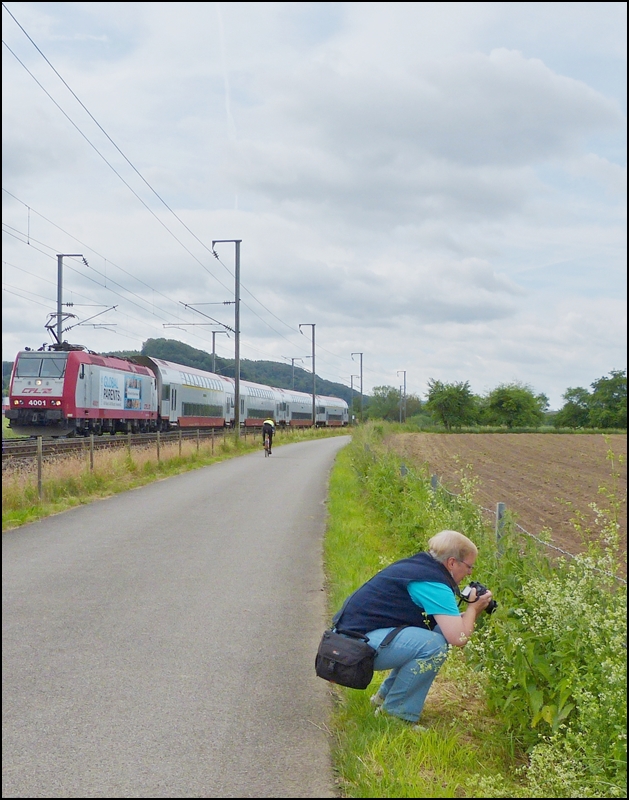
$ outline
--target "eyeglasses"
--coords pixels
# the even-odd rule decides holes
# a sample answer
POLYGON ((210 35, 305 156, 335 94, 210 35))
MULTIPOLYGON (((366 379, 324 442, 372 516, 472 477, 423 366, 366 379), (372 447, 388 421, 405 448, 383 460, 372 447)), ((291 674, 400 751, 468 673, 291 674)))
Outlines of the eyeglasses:
POLYGON ((454 559, 463 564, 468 568, 470 575, 473 571, 473 565, 470 565, 466 562, 460 559, 456 558, 454 559))

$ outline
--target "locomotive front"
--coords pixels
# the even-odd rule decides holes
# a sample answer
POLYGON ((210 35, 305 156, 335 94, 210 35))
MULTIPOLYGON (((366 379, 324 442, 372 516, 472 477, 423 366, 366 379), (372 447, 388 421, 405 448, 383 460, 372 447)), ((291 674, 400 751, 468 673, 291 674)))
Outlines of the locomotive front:
POLYGON ((157 414, 156 382, 154 373, 145 366, 133 364, 128 360, 72 349, 68 351, 23 351, 18 354, 13 368, 8 409, 5 413, 11 429, 18 435, 52 437, 111 433, 125 433, 148 432, 156 430, 157 414))
POLYGON ((5 413, 11 429, 20 435, 49 435, 52 430, 59 435, 68 435, 68 420, 64 418, 62 411, 64 383, 69 352, 61 352, 21 351, 18 355, 14 364, 11 379, 9 398, 9 407, 5 413))

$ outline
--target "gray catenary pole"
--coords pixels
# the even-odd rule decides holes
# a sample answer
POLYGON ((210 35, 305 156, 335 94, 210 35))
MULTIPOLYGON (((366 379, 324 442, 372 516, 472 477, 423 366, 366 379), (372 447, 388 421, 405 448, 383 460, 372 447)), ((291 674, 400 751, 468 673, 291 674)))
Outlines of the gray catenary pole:
POLYGON ((58 344, 62 345, 62 286, 63 264, 63 257, 83 257, 82 254, 57 254, 58 270, 57 302, 57 336, 58 344))
POLYGON ((314 429, 316 426, 316 382, 315 359, 315 324, 311 323, 304 323, 299 325, 300 332, 303 333, 300 328, 308 326, 312 328, 312 372, 313 376, 312 393, 312 424, 314 429))
POLYGON ((355 354, 360 356, 360 416, 361 424, 363 421, 363 353, 354 352, 356 353, 351 353, 352 360, 355 354))
POLYGON ((236 432, 236 436, 240 437, 240 419, 241 415, 240 402, 240 245, 243 240, 212 240, 212 249, 214 252, 214 245, 218 243, 227 243, 231 242, 235 244, 235 323, 234 327, 235 331, 235 389, 234 394, 235 412, 234 425, 236 432))

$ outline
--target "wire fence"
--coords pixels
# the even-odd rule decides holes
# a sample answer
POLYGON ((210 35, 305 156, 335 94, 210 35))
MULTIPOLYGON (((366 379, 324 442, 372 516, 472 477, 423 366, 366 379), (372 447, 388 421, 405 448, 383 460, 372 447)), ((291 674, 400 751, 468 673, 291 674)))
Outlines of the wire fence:
MULTIPOLYGON (((497 544, 504 532, 505 518, 507 508, 506 504, 502 502, 497 502, 495 511, 477 504, 481 510, 495 517, 495 532, 497 544)), ((550 543, 531 533, 519 524, 513 521, 514 527, 522 533, 527 536, 548 548, 558 552, 570 558, 575 559, 575 555, 557 546, 550 543)), ((430 480, 431 489, 435 492, 439 490, 460 501, 461 497, 458 493, 453 493, 440 483, 437 476, 433 474, 430 480)), ((627 581, 621 577, 602 569, 593 567, 593 569, 614 579, 626 585, 627 581)), ((401 474, 406 475, 409 471, 403 463, 401 469, 401 474)))

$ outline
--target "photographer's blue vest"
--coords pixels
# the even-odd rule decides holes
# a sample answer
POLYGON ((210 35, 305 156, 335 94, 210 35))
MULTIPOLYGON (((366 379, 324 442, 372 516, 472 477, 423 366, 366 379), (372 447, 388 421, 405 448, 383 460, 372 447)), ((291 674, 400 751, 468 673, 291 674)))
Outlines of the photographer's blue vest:
POLYGON ((413 556, 397 561, 379 572, 349 597, 339 615, 335 616, 334 622, 338 629, 354 631, 364 634, 377 629, 408 625, 432 630, 436 625, 434 618, 413 602, 407 590, 408 583, 415 581, 423 581, 446 584, 457 597, 459 593, 458 587, 445 566, 426 552, 421 552, 413 556))

